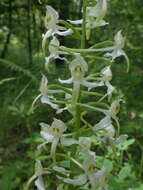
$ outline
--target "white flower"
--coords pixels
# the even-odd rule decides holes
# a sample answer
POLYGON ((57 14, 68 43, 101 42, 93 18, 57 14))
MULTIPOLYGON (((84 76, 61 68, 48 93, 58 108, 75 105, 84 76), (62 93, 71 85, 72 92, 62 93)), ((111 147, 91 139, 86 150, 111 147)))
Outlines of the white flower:
POLYGON ((85 104, 80 104, 81 106, 97 111, 102 112, 106 116, 108 117, 107 120, 104 121, 109 121, 108 118, 110 119, 114 119, 116 121, 118 128, 119 126, 119 124, 117 114, 119 113, 120 107, 120 101, 123 101, 120 99, 113 101, 109 109, 104 109, 92 106, 85 104))
POLYGON ((118 100, 116 100, 112 102, 109 112, 109 114, 111 117, 112 118, 118 123, 118 119, 117 114, 119 113, 120 109, 120 101, 123 101, 120 99, 118 100))
MULTIPOLYGON (((66 55, 69 53, 62 51, 57 50, 59 49, 60 43, 58 39, 54 36, 53 37, 53 38, 50 42, 49 47, 49 51, 50 55, 49 56, 45 58, 46 62, 46 68, 48 68, 48 65, 51 59, 55 59, 66 60, 66 58, 62 57, 59 56, 62 55, 66 55)), ((44 45, 43 50, 45 49, 45 44, 42 45, 44 45)))
POLYGON ((89 155, 85 160, 83 163, 83 167, 88 178, 92 187, 92 190, 95 190, 96 189, 98 185, 103 186, 105 186, 105 181, 102 180, 106 177, 105 176, 106 169, 107 168, 103 167, 99 170, 96 169, 96 165, 95 154, 91 153, 93 154, 89 154, 89 155))
MULTIPOLYGON (((91 28, 99 27, 97 26, 103 26, 107 24, 109 24, 102 19, 105 17, 107 10, 107 0, 98 0, 98 1, 96 5, 97 6, 91 7, 87 7, 86 18, 86 27, 88 31, 89 33, 91 28)), ((82 20, 78 20, 74 21, 68 20, 71 24, 82 24, 83 20, 81 19, 82 20)))
POLYGON ((63 122, 62 121, 55 118, 51 126, 47 125, 49 124, 44 123, 40 123, 41 127, 41 131, 40 133, 43 138, 46 141, 42 144, 38 146, 40 147, 46 144, 51 143, 52 143, 51 150, 51 154, 52 158, 54 154, 55 155, 57 144, 58 146, 59 141, 63 134, 66 130, 67 128, 63 122))
POLYGON ((66 183, 71 184, 75 186, 79 186, 83 185, 87 182, 87 178, 85 174, 81 175, 80 175, 75 178, 76 179, 65 178, 63 181, 66 183))
POLYGON ((37 190, 46 190, 46 188, 45 188, 42 176, 44 174, 48 174, 51 172, 45 171, 44 171, 40 161, 38 159, 35 164, 35 173, 29 180, 27 184, 28 188, 29 186, 34 179, 35 181, 35 185, 37 188, 37 190))
POLYGON ((46 144, 51 143, 52 143, 51 150, 51 156, 53 157, 55 156, 56 148, 59 142, 59 140, 61 144, 65 146, 69 146, 73 144, 77 144, 77 141, 71 138, 65 138, 63 137, 63 133, 65 132, 67 128, 65 124, 62 121, 55 118, 54 119, 54 120, 51 126, 47 125, 49 124, 44 123, 40 123, 41 127, 41 131, 40 133, 43 138, 45 141, 44 143, 38 146, 40 148, 46 144))
POLYGON ((64 80, 59 79, 59 82, 62 83, 70 84, 73 83, 73 98, 74 102, 78 102, 77 101, 79 95, 78 91, 79 92, 80 85, 82 85, 89 88, 87 89, 89 90, 93 88, 98 86, 102 86, 103 84, 102 80, 101 82, 88 82, 84 77, 85 74, 88 70, 88 66, 86 62, 83 57, 78 54, 76 54, 76 58, 72 61, 69 68, 71 72, 71 76, 72 76, 70 79, 64 80))
POLYGON ((119 127, 119 124, 117 114, 119 113, 120 109, 120 103, 121 99, 120 99, 118 100, 113 101, 110 107, 110 109, 105 111, 103 109, 103 113, 110 118, 114 119, 119 127))
POLYGON ((120 109, 120 103, 121 99, 113 101, 110 107, 110 109, 105 111, 103 109, 103 113, 107 116, 108 116, 113 119, 118 123, 118 119, 117 114, 119 113, 120 109))
POLYGON ((98 123, 94 125, 93 129, 96 130, 104 130, 103 133, 105 138, 113 139, 115 135, 115 130, 113 125, 112 124, 111 118, 108 116, 105 117, 98 123))
POLYGON ((125 44, 125 38, 122 36, 121 31, 122 30, 118 31, 114 38, 115 42, 114 46, 109 47, 105 48, 102 49, 105 49, 107 51, 111 51, 111 53, 106 53, 105 56, 108 57, 112 57, 112 60, 116 59, 116 58, 121 56, 123 55, 125 57, 127 64, 129 70, 129 61, 128 57, 123 49, 123 48, 125 44))
POLYGON ((123 134, 125 135, 120 135, 118 138, 114 139, 113 143, 115 143, 117 145, 121 143, 122 143, 127 140, 128 136, 129 135, 123 134))
POLYGON ((64 36, 68 35, 72 33, 72 30, 71 29, 65 30, 67 29, 61 26, 57 25, 59 22, 59 16, 56 10, 51 7, 52 6, 47 6, 47 8, 46 6, 47 10, 45 18, 45 26, 47 29, 46 35, 45 33, 43 36, 43 40, 42 45, 43 43, 42 47, 45 47, 46 39, 56 34, 63 36, 64 36))
POLYGON ((55 98, 51 95, 48 94, 59 93, 62 91, 58 90, 49 90, 47 89, 48 81, 48 80, 45 75, 42 75, 42 81, 41 79, 40 89, 39 89, 41 93, 37 96, 33 102, 32 107, 34 107, 34 105, 39 98, 40 98, 41 102, 49 105, 54 109, 58 110, 59 108, 60 107, 56 104, 51 102, 53 101, 51 100, 55 100, 55 98))
POLYGON ((107 24, 103 19, 105 17, 107 10, 107 0, 98 0, 97 4, 95 5, 97 6, 91 7, 87 7, 87 27, 90 26, 88 27, 94 28, 99 26, 103 26, 107 24), (96 18, 95 22, 94 20, 93 22, 93 18, 96 18))
POLYGON ((96 165, 95 154, 96 153, 90 152, 84 161, 82 165, 82 169, 84 170, 85 174, 82 174, 78 176, 74 179, 66 178, 64 178, 64 182, 67 183, 71 184, 75 186, 85 185, 84 184, 89 180, 90 185, 91 183, 92 190, 95 190, 98 185, 103 185, 101 186, 105 185, 105 181, 103 180, 105 177, 106 168, 104 167, 103 167, 99 170, 96 169, 96 165))
POLYGON ((112 72, 110 66, 105 67, 101 72, 102 74, 103 75, 101 80, 102 80, 107 87, 107 94, 109 95, 113 92, 114 88, 111 84, 110 82, 112 79, 112 72))

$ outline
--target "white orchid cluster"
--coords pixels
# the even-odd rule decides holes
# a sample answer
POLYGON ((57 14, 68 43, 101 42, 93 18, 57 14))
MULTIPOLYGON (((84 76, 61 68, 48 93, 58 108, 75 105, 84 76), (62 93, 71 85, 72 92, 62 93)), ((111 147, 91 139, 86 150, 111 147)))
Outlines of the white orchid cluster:
POLYGON ((40 88, 40 93, 34 101, 33 106, 38 99, 43 103, 48 105, 56 111, 56 114, 61 114, 64 110, 70 113, 72 117, 71 121, 64 121, 54 118, 52 124, 50 125, 44 122, 40 123, 41 129, 40 133, 43 140, 42 144, 38 145, 38 150, 44 149, 45 146, 49 148, 45 150, 48 151, 50 146, 48 165, 46 171, 44 170, 39 160, 36 161, 35 174, 29 179, 28 187, 34 179, 37 190, 46 190, 46 184, 44 184, 43 175, 48 174, 49 178, 52 174, 57 181, 55 182, 57 190, 70 190, 72 186, 76 189, 108 190, 108 167, 98 163, 99 156, 96 156, 94 143, 95 141, 99 144, 104 143, 109 143, 115 151, 116 146, 127 138, 126 134, 119 136, 119 123, 117 115, 119 113, 121 98, 115 99, 111 101, 115 88, 111 83, 112 77, 111 65, 114 59, 122 55, 126 58, 128 64, 129 63, 128 58, 123 49, 125 39, 119 30, 115 36, 113 45, 97 49, 93 47, 86 49, 83 46, 81 49, 69 48, 60 45, 58 38, 58 36, 62 36, 71 35, 75 33, 79 33, 78 29, 73 29, 72 24, 82 24, 84 32, 80 34, 82 40, 88 39, 91 29, 109 24, 104 20, 107 10, 107 0, 97 0, 95 6, 88 6, 84 0, 83 19, 75 21, 68 20, 63 23, 68 23, 69 28, 64 27, 59 25, 60 22, 58 13, 50 6, 46 7, 45 25, 47 32, 43 36, 42 48, 46 53, 46 45, 47 39, 50 40, 48 48, 49 54, 46 58, 46 64, 50 63, 52 59, 61 59, 64 61, 70 62, 69 67, 71 78, 64 80, 59 78, 58 80, 61 85, 49 85, 48 80, 44 74, 42 77, 40 88), (89 57, 93 58, 91 53, 90 57, 89 53, 101 52, 108 62, 108 66, 102 68, 101 72, 88 74, 89 66, 89 57), (100 121, 95 124, 91 124, 82 116, 94 111, 105 115, 100 121), (82 103, 85 95, 93 96, 92 98, 97 95, 98 100, 95 102, 82 103), (106 99, 106 97, 110 97, 111 105, 105 104, 106 108, 99 107, 102 105, 102 101, 106 99), (105 94, 96 93, 95 89, 102 88, 104 85, 107 89, 105 94), (57 94, 64 94, 64 100, 60 100, 57 98, 57 94), (71 164, 68 166, 62 164, 63 162, 71 164), (64 84, 70 85, 69 88, 62 85, 64 84), (118 129, 116 133, 115 126, 116 125, 118 129), (83 38, 82 34, 88 37, 83 38), (99 106, 95 106, 97 102, 99 106), (92 142, 91 137, 94 139, 92 142))

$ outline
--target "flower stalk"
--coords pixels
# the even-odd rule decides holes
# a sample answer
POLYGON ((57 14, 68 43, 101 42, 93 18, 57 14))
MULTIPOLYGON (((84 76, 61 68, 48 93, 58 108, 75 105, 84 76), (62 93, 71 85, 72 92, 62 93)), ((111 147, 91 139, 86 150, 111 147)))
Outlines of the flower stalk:
MULTIPOLYGON (((49 108, 54 110, 54 114, 60 118, 63 111, 70 114, 66 117, 62 117, 65 122, 54 117, 50 125, 43 122, 40 123, 41 129, 41 144, 37 146, 38 151, 47 145, 46 153, 41 151, 46 157, 40 155, 36 165, 35 174, 29 179, 28 186, 33 180, 38 190, 45 190, 46 186, 42 177, 46 173, 54 176, 54 184, 58 184, 56 190, 65 190, 76 189, 78 185, 82 189, 103 190, 108 188, 107 179, 112 169, 110 162, 114 162, 114 166, 118 160, 118 155, 123 155, 123 150, 118 149, 127 139, 127 135, 120 135, 119 132, 120 127, 119 122, 118 115, 120 108, 120 102, 122 101, 120 97, 114 98, 116 94, 116 90, 112 83, 112 65, 114 60, 120 56, 124 56, 129 68, 129 61, 127 56, 123 49, 125 40, 120 31, 116 33, 113 42, 108 40, 96 44, 86 49, 86 41, 89 39, 91 30, 104 26, 108 23, 104 20, 107 10, 107 0, 83 0, 82 19, 75 21, 68 20, 66 21, 59 20, 59 15, 57 11, 50 6, 46 6, 45 26, 47 31, 43 35, 42 48, 45 55, 46 69, 52 60, 59 59, 69 64, 70 78, 65 80, 57 77, 57 81, 61 84, 50 84, 46 76, 42 74, 42 78, 39 90, 40 94, 34 99, 33 106, 39 99, 42 104, 46 104, 49 108), (79 49, 61 46, 58 36, 66 36, 73 35, 81 41, 79 49), (45 173, 40 161, 47 163, 47 150, 48 150, 48 171, 45 173), (97 64, 101 70, 99 71, 94 69, 89 75, 88 71, 92 68, 92 64, 97 64), (97 156, 95 151, 97 147, 104 154, 97 156), (73 25, 81 25, 80 31, 73 25), (46 48, 47 38, 49 41, 49 45, 47 49, 46 48), (103 61, 100 67, 98 60, 103 61), (66 88, 64 84, 72 85, 66 88), (46 50, 50 53, 46 57, 46 50), (104 87, 102 91, 98 91, 98 88, 102 89, 104 87), (88 121, 92 117, 92 122, 88 121), (100 114, 100 120, 97 119, 100 114)), ((52 188, 53 182, 49 180, 48 186, 52 188)))

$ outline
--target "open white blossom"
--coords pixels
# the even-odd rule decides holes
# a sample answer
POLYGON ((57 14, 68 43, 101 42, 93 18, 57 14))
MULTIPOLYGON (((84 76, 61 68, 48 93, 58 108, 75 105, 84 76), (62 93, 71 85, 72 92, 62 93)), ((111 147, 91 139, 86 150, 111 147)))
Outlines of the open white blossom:
POLYGON ((128 57, 123 49, 125 44, 125 38, 122 36, 121 31, 122 30, 118 31, 114 38, 115 41, 114 46, 109 47, 105 48, 102 48, 106 51, 111 51, 111 53, 106 53, 105 56, 108 57, 112 57, 112 60, 116 59, 117 57, 124 56, 126 60, 128 68, 129 70, 129 61, 128 57))
POLYGON ((40 94, 37 96, 33 102, 32 107, 33 107, 37 100, 40 98, 40 99, 42 103, 50 105, 52 108, 58 110, 59 108, 59 106, 51 101, 56 99, 53 97, 54 96, 49 94, 59 93, 63 91, 57 90, 49 90, 47 89, 48 81, 48 80, 45 75, 42 75, 42 79, 41 82, 40 87, 39 91, 40 89, 40 94))
POLYGON ((47 12, 46 10, 45 22, 45 26, 47 29, 46 35, 45 33, 43 36, 42 48, 43 47, 45 47, 45 45, 47 38, 56 34, 58 35, 65 36, 71 34, 72 34, 72 30, 70 29, 67 30, 66 28, 58 25, 59 21, 59 15, 57 11, 50 6, 46 6, 47 12))
POLYGON ((123 101, 120 99, 113 101, 109 109, 104 109, 88 105, 84 104, 80 104, 83 106, 96 111, 102 112, 102 113, 106 115, 104 116, 108 118, 107 119, 102 121, 106 122, 105 121, 108 123, 110 118, 111 119, 114 119, 116 122, 118 127, 119 125, 117 114, 119 113, 120 107, 120 101, 123 101))
POLYGON ((70 79, 64 80, 59 79, 59 82, 63 84, 64 83, 69 84, 73 83, 73 97, 74 95, 73 99, 74 99, 76 103, 79 94, 78 94, 80 87, 80 85, 82 85, 89 88, 87 89, 89 90, 93 88, 98 86, 102 86, 103 85, 103 81, 99 82, 89 82, 84 78, 85 74, 88 70, 88 66, 86 62, 83 57, 78 54, 76 54, 76 58, 72 61, 69 67, 70 71, 71 71, 71 75, 72 77, 70 79))
POLYGON ((51 172, 45 171, 44 171, 41 163, 38 159, 35 164, 35 173, 29 180, 27 184, 28 188, 29 186, 32 182, 33 181, 35 180, 35 185, 37 188, 37 190, 46 190, 46 188, 45 188, 42 176, 44 174, 48 174, 51 172))
MULTIPOLYGON (((53 35, 53 39, 50 41, 49 46, 49 51, 50 55, 47 57, 45 57, 45 62, 46 60, 45 66, 47 69, 50 62, 50 60, 55 59, 66 60, 64 61, 68 60, 64 57, 59 56, 62 55, 66 55, 69 53, 62 51, 57 50, 59 49, 60 43, 58 39, 54 36, 53 35)), ((46 45, 44 44, 43 44, 44 46, 46 45)), ((45 49, 45 47, 42 48, 45 49)))
MULTIPOLYGON (((107 22, 103 20, 106 14, 107 10, 107 0, 98 0, 97 4, 96 5, 96 6, 91 7, 87 7, 86 18, 86 28, 87 36, 91 35, 90 34, 90 29, 91 29, 95 28, 99 26, 103 26, 109 23, 107 23, 107 22)), ((81 19, 82 20, 78 20, 74 21, 70 20, 68 21, 72 24, 82 24, 83 20, 81 19)))
POLYGON ((93 128, 95 131, 99 130, 103 130, 103 134, 105 138, 112 139, 114 138, 115 134, 115 130, 113 125, 112 124, 111 118, 108 116, 107 116, 103 118, 99 123, 95 124, 93 128))
POLYGON ((111 105, 109 110, 104 112, 106 116, 108 116, 110 118, 114 119, 119 127, 119 124, 117 114, 119 113, 120 109, 120 103, 121 99, 120 99, 118 100, 113 101, 111 105))
POLYGON ((105 17, 107 10, 107 0, 98 0, 97 4, 95 5, 97 6, 91 7, 87 7, 87 27, 94 28, 99 26, 103 26, 107 24, 109 24, 102 19, 105 17), (92 19, 95 18, 95 21, 92 19))
POLYGON ((49 143, 52 143, 51 150, 51 156, 54 157, 56 150, 56 148, 59 142, 59 140, 61 144, 65 146, 69 146, 73 144, 77 144, 77 141, 71 138, 65 138, 63 135, 63 134, 66 130, 67 129, 66 125, 62 121, 55 118, 54 119, 54 120, 51 126, 47 125, 49 124, 44 123, 40 123, 41 127, 41 131, 40 133, 43 138, 45 141, 44 143, 38 146, 40 148, 45 145, 49 143))
POLYGON ((88 155, 85 159, 82 165, 82 169, 83 169, 85 173, 78 176, 74 179, 66 178, 64 178, 64 182, 67 183, 72 184, 74 186, 80 186, 85 184, 89 180, 90 185, 91 183, 92 190, 94 190, 100 185, 101 187, 105 187, 106 183, 105 182, 105 177, 106 169, 107 168, 103 167, 99 170, 96 169, 96 165, 95 154, 96 153, 90 152, 90 154, 88 154, 88 155))
POLYGON ((112 79, 112 72, 110 66, 108 66, 104 68, 101 72, 102 76, 103 74, 101 81, 102 79, 103 83, 107 86, 107 94, 109 95, 114 91, 114 87, 112 86, 110 82, 112 79))

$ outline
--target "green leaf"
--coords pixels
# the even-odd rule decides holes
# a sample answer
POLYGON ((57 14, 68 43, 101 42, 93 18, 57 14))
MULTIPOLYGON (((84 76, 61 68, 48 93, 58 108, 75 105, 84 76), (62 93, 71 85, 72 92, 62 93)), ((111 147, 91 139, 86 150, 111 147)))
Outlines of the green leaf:
POLYGON ((131 176, 131 166, 127 164, 120 170, 120 171, 118 175, 118 179, 119 181, 123 181, 126 177, 131 176))
POLYGON ((103 163, 103 167, 104 165, 107 169, 107 172, 110 173, 113 169, 113 164, 111 160, 107 159, 105 159, 103 163))
POLYGON ((127 150, 130 145, 134 144, 135 140, 136 139, 131 139, 124 141, 117 145, 117 147, 121 150, 127 150))
POLYGON ((67 160, 59 162, 58 161, 59 166, 67 168, 70 168, 70 161, 65 161, 67 160))

